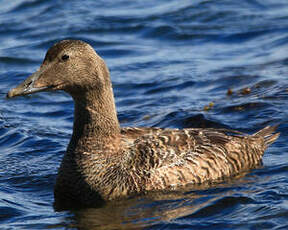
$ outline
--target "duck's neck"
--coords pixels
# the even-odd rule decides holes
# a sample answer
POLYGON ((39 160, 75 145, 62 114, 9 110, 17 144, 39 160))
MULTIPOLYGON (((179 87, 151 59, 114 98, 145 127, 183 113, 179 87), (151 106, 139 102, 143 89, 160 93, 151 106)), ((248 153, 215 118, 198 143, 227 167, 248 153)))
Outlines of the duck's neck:
POLYGON ((107 90, 91 90, 80 96, 78 95, 73 97, 75 105, 74 112, 74 117, 73 132, 71 140, 69 145, 69 149, 75 152, 80 151, 89 151, 92 149, 99 148, 99 149, 103 148, 112 141, 116 141, 117 137, 119 139, 120 129, 119 123, 117 117, 113 93, 111 86, 107 90))

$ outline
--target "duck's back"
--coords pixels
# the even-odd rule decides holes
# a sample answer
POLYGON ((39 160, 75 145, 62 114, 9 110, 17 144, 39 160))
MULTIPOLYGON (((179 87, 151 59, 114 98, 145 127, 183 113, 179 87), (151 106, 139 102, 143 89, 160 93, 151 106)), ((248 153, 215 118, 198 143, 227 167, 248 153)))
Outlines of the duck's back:
POLYGON ((241 172, 255 167, 260 164, 264 152, 268 145, 275 141, 279 134, 272 134, 277 127, 267 127, 253 135, 247 135, 234 131, 222 129, 186 129, 182 130, 172 129, 129 129, 122 129, 122 133, 131 139, 131 144, 127 151, 131 154, 130 163, 138 176, 145 178, 145 190, 165 190, 174 189, 187 184, 198 184, 209 181, 214 181, 235 175, 241 172))

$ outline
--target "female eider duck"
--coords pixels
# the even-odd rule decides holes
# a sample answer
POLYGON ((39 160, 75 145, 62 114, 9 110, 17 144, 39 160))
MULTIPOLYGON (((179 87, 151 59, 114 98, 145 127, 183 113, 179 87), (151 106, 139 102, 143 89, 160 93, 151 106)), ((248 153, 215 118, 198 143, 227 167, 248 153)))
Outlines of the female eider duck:
POLYGON ((173 190, 189 184, 197 184, 216 181, 223 178, 233 176, 243 171, 256 167, 260 162, 266 148, 277 139, 280 133, 274 133, 276 128, 269 126, 252 135, 246 135, 232 130, 195 128, 181 129, 139 128, 121 128, 118 122, 109 72, 102 58, 98 56, 92 47, 83 41, 75 40, 64 40, 55 44, 49 49, 39 70, 7 94, 7 98, 50 90, 63 90, 72 96, 75 103, 73 133, 59 170, 54 192, 56 208, 64 209, 75 207, 91 207, 106 201, 143 193, 148 191, 173 190))

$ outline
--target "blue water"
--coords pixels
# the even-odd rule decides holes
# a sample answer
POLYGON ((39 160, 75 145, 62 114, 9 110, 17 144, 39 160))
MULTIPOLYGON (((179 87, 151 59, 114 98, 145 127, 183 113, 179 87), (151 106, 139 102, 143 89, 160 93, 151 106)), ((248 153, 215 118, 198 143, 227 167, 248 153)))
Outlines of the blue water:
POLYGON ((172 1, 160 0, 133 1, 119 0, 84 1, 78 0, 1 0, 0 11, 0 229, 195 229, 288 229, 288 125, 288 0, 221 0, 172 1), (25 78, 39 67, 48 48, 55 42, 65 38, 81 39, 90 43, 105 60, 111 72, 119 118, 122 126, 197 127, 226 127, 251 133, 269 124, 280 124, 281 137, 268 150, 263 159, 263 166, 237 178, 210 187, 198 188, 176 194, 138 197, 118 203, 112 203, 100 208, 77 211, 55 212, 53 208, 53 186, 59 165, 71 134, 73 118, 73 104, 71 98, 63 92, 43 93, 7 100, 5 96, 8 90, 25 78), (240 93, 246 88, 250 88, 250 93, 240 93), (232 89, 233 95, 227 95, 227 89, 232 89))

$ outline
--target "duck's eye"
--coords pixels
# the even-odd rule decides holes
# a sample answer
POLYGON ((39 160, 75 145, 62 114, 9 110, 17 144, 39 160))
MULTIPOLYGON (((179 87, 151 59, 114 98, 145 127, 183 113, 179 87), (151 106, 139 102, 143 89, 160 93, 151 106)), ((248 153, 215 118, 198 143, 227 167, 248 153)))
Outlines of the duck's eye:
POLYGON ((61 58, 64 62, 65 61, 69 59, 69 55, 64 54, 61 58))

